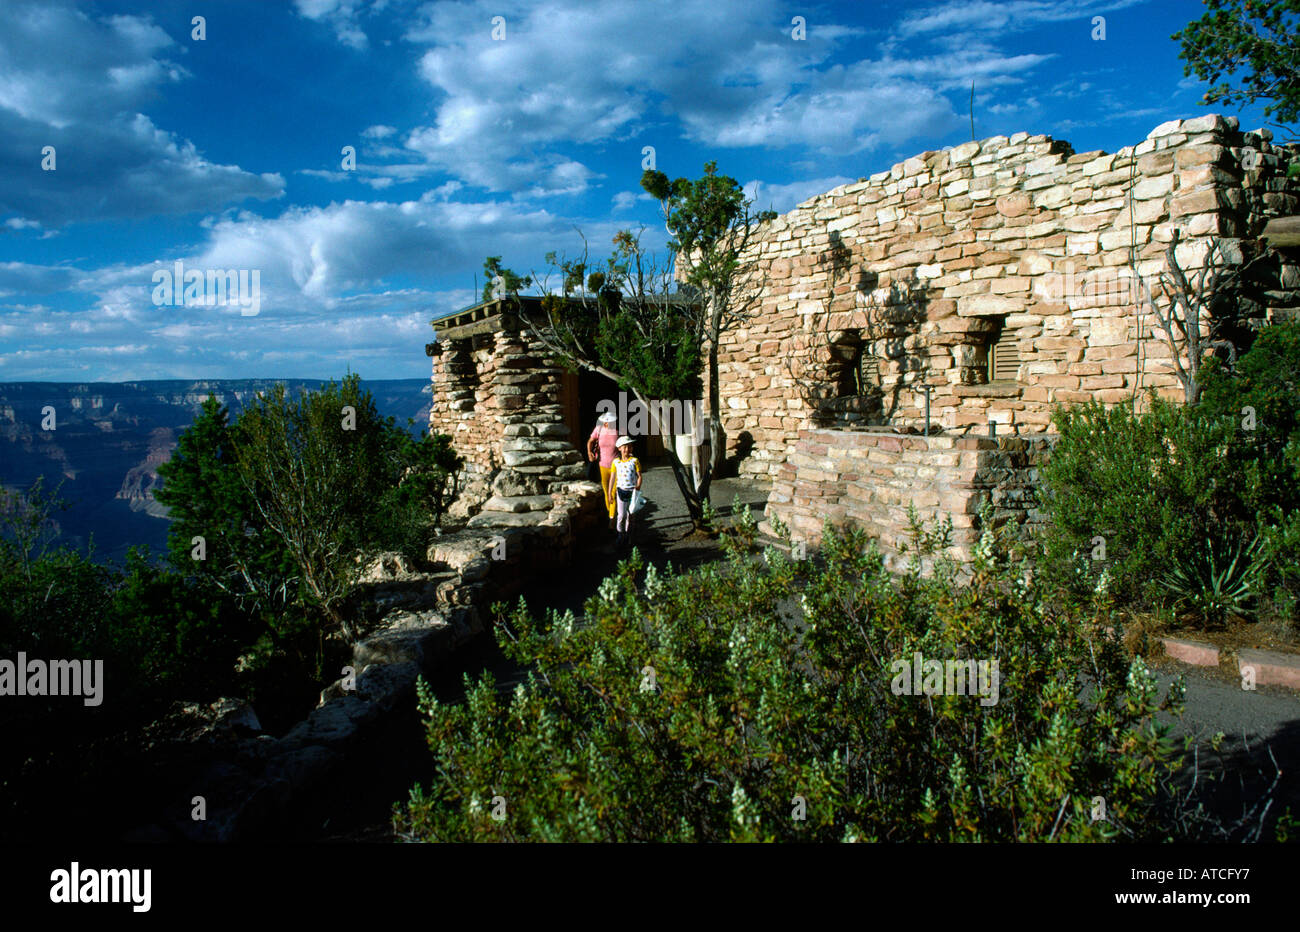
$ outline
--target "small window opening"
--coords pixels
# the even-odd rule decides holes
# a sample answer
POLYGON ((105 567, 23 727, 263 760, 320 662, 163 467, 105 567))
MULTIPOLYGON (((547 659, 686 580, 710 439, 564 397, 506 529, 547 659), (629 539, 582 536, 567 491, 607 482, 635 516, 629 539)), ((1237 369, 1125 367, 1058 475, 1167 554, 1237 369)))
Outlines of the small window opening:
POLYGON ((1021 359, 1016 331, 1009 329, 1004 324, 996 340, 989 348, 988 361, 988 382, 1013 382, 1018 380, 1021 359))

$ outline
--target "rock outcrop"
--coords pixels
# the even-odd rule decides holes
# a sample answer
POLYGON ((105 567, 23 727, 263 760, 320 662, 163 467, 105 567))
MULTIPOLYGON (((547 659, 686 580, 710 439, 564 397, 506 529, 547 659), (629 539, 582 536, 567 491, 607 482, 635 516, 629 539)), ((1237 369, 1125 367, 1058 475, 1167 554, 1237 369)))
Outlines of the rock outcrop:
MULTIPOLYGON (((426 569, 417 568, 399 554, 380 554, 364 569, 358 600, 374 606, 383 618, 352 650, 351 671, 322 690, 317 709, 279 739, 261 733, 251 708, 209 710, 193 738, 203 738, 209 748, 207 759, 163 819, 132 834, 136 840, 163 840, 177 835, 195 841, 229 841, 253 838, 293 817, 295 812, 340 790, 357 770, 365 770, 364 749, 381 740, 394 717, 413 715, 417 679, 444 665, 457 649, 485 631, 488 604, 518 593, 528 581, 568 564, 589 530, 601 527, 605 513, 598 485, 571 481, 544 496, 549 508, 514 511, 495 510, 479 513, 484 520, 473 527, 440 536, 429 548, 426 569), (197 795, 205 798, 206 819, 194 820, 188 803, 197 795)), ((526 496, 529 507, 542 504, 542 496, 526 496)))

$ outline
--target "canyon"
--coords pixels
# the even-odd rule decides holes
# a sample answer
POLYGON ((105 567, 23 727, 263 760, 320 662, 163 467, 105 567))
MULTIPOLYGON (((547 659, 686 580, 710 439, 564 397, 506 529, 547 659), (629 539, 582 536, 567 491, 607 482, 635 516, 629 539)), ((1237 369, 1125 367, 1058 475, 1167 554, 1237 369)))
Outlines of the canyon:
MULTIPOLYGON (((190 425, 205 399, 212 394, 236 416, 247 401, 282 380, 291 393, 325 384, 317 380, 240 379, 236 380, 154 380, 113 383, 0 382, 0 485, 11 490, 25 490, 42 475, 48 492, 62 483, 61 495, 70 507, 54 516, 62 543, 84 551, 93 541, 95 561, 120 563, 131 545, 146 545, 159 554, 166 548, 167 510, 153 496, 160 484, 157 467, 169 458, 180 434, 190 425), (41 429, 49 408, 54 410, 54 430, 41 429)), ((427 425, 431 394, 427 379, 365 381, 382 416, 394 416, 401 425, 413 417, 417 426, 427 425)))

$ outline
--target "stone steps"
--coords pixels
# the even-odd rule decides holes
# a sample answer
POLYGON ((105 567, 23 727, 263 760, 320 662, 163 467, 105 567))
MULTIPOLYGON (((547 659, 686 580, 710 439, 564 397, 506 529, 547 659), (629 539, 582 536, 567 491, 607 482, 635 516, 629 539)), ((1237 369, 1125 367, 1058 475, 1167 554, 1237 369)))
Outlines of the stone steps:
POLYGON ((484 511, 469 520, 467 524, 468 528, 519 527, 533 527, 541 525, 547 519, 549 512, 537 511, 518 513, 495 511, 484 511))
POLYGON ((530 512, 549 511, 553 505, 553 497, 549 494, 527 495, 506 496, 496 495, 486 501, 481 508, 482 512, 525 513, 530 512))

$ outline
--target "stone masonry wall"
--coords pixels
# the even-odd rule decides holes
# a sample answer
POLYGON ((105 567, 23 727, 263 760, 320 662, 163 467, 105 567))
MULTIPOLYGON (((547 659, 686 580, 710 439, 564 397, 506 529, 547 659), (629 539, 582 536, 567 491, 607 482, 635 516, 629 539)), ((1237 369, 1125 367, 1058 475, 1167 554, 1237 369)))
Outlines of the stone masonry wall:
MULTIPOLYGON (((1186 270, 1202 265, 1212 237, 1223 238, 1230 255, 1239 255, 1238 240, 1257 236, 1269 216, 1294 213, 1300 205, 1300 182, 1285 179, 1284 153, 1257 133, 1240 133, 1235 119, 1213 115, 1158 125, 1141 144, 1114 153, 1074 153, 1068 144, 1042 136, 997 137, 907 159, 890 170, 819 195, 767 225, 747 258, 758 303, 751 321, 728 334, 720 348, 720 379, 729 452, 753 444, 741 474, 776 476, 793 454, 804 430, 824 425, 833 345, 847 337, 869 345, 879 360, 881 406, 869 422, 918 427, 924 416, 924 386, 930 386, 933 423, 948 429, 998 422, 1021 432, 1047 429, 1053 403, 1118 402, 1148 388, 1181 399, 1166 343, 1149 309, 1136 312, 1136 283, 1128 269, 1132 246, 1138 274, 1150 280, 1161 271, 1174 229, 1181 231, 1177 255, 1186 270), (1020 352, 1016 379, 983 384, 988 347, 1003 331, 1020 352)), ((1300 268, 1277 265, 1256 316, 1300 304, 1300 268)))
POLYGON ((466 461, 461 507, 471 512, 492 492, 487 483, 504 469, 520 478, 513 482, 523 491, 545 493, 555 483, 582 478, 586 474, 582 456, 568 441, 569 430, 564 421, 563 369, 513 320, 505 318, 498 329, 470 337, 452 338, 433 344, 433 401, 430 416, 430 430, 450 434, 454 448, 466 461))
POLYGON ((565 405, 563 371, 557 360, 547 353, 542 343, 517 326, 508 326, 497 334, 495 353, 497 362, 494 385, 498 414, 497 434, 500 439, 502 463, 510 469, 541 481, 582 479, 585 474, 585 459, 569 441, 569 428, 565 421, 565 405))
POLYGON ((1024 437, 930 436, 896 434, 887 430, 845 430, 824 428, 801 430, 794 450, 774 479, 766 511, 768 532, 774 516, 789 526, 793 540, 815 545, 821 539, 824 522, 859 525, 876 539, 891 569, 899 566, 902 546, 909 543, 908 505, 913 505, 925 528, 934 529, 947 515, 952 517, 953 535, 949 556, 966 563, 979 536, 978 514, 985 501, 992 502, 994 525, 1014 524, 1020 534, 1030 533, 1044 523, 1036 495, 1039 467, 1050 453, 1053 436, 1024 437))
POLYGON ((469 473, 488 473, 501 465, 501 432, 496 394, 493 390, 497 365, 494 335, 435 342, 432 379, 433 397, 430 415, 430 431, 451 434, 454 449, 465 459, 469 473))

